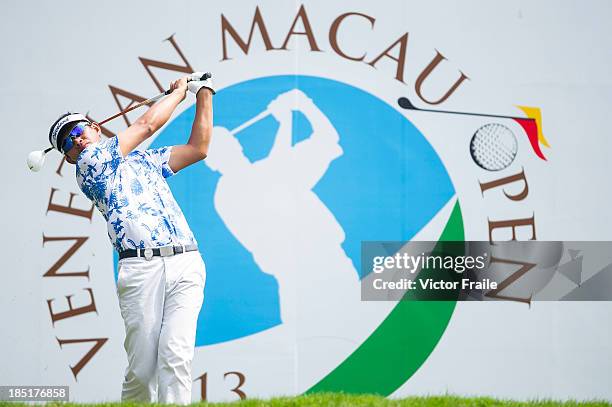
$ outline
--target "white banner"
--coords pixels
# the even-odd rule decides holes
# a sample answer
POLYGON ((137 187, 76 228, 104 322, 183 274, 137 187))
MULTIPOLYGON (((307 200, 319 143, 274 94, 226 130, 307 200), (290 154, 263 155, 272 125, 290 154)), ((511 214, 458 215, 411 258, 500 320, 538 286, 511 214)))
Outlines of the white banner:
MULTIPOLYGON (((283 3, 263 1, 246 3, 208 2, 13 2, 1 12, 3 97, 0 106, 4 133, 2 213, 5 291, 0 300, 3 324, 1 385, 69 385, 72 400, 82 402, 118 400, 127 360, 123 348, 124 330, 116 295, 116 257, 106 235, 105 221, 77 187, 72 164, 62 162, 57 150, 49 153, 41 173, 31 173, 24 162, 28 152, 47 147, 49 127, 62 112, 79 111, 98 121, 166 89, 170 81, 193 70, 213 72, 215 82, 213 143, 208 159, 174 175, 168 182, 198 241, 208 274, 195 345, 193 400, 230 400, 319 391, 373 392, 393 397, 417 394, 487 395, 506 398, 611 399, 612 336, 610 303, 532 303, 527 296, 504 302, 466 303, 365 302, 360 300, 360 244, 366 240, 609 240, 612 222, 607 214, 610 198, 606 116, 612 105, 609 81, 609 5, 605 2, 470 3, 334 2, 283 3)), ((144 148, 186 143, 195 108, 191 95, 144 148)), ((104 125, 104 135, 118 134, 145 110, 141 109, 104 125)), ((604 264, 584 269, 583 281, 597 273, 604 264)), ((577 285, 564 279, 568 291, 577 285)))

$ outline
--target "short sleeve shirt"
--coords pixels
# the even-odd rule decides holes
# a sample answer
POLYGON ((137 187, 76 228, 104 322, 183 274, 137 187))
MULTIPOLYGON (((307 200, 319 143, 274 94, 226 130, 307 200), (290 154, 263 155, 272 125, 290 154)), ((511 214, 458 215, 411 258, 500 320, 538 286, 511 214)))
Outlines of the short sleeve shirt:
POLYGON ((121 153, 117 136, 91 145, 82 151, 77 160, 76 167, 77 182, 81 190, 95 205, 107 222, 108 235, 116 251, 139 248, 143 249, 171 245, 182 245, 197 244, 184 216, 172 194, 166 179, 174 174, 168 164, 172 147, 165 147, 140 151, 133 151, 124 158, 121 153))

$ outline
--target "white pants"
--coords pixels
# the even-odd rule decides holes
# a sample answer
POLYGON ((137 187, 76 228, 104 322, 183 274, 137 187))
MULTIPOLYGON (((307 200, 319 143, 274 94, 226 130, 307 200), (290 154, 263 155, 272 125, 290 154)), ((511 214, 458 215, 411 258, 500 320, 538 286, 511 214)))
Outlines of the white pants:
POLYGON ((191 404, 191 363, 193 358, 198 315, 202 305, 206 273, 204 263, 199 252, 195 251, 168 257, 155 257, 148 261, 143 258, 128 258, 119 261, 117 290, 121 312, 125 324, 126 336, 124 344, 128 359, 128 363, 122 390, 122 400, 183 404, 191 404))

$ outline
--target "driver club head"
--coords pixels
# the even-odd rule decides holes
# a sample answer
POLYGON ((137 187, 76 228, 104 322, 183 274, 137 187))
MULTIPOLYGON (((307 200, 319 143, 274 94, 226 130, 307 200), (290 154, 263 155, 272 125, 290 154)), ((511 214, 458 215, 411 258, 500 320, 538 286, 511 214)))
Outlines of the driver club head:
POLYGON ((28 154, 27 159, 27 164, 30 170, 34 172, 38 172, 43 166, 45 161, 46 151, 33 151, 28 154))

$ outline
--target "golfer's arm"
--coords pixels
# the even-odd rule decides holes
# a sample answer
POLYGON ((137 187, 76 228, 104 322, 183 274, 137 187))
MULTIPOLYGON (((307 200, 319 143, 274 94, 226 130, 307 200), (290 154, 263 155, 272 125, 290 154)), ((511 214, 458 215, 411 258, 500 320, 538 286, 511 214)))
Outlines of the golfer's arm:
POLYGON ((331 122, 324 113, 313 104, 309 103, 304 106, 301 110, 311 124, 313 131, 311 138, 332 143, 339 143, 339 135, 331 122))
POLYGON ((275 141, 273 145, 269 155, 273 156, 277 154, 282 154, 286 152, 291 149, 292 143, 292 116, 290 111, 285 118, 285 120, 281 120, 276 134, 275 141))
POLYGON ((187 166, 206 158, 211 138, 213 125, 212 94, 209 89, 203 88, 197 94, 196 111, 191 133, 188 142, 184 145, 179 145, 173 146, 169 161, 168 163, 173 172, 177 172, 187 166))
POLYGON ((118 135, 119 145, 123 156, 127 155, 141 143, 153 134, 166 123, 180 102, 184 99, 185 95, 183 91, 177 89, 169 95, 151 107, 139 118, 123 132, 118 135))

